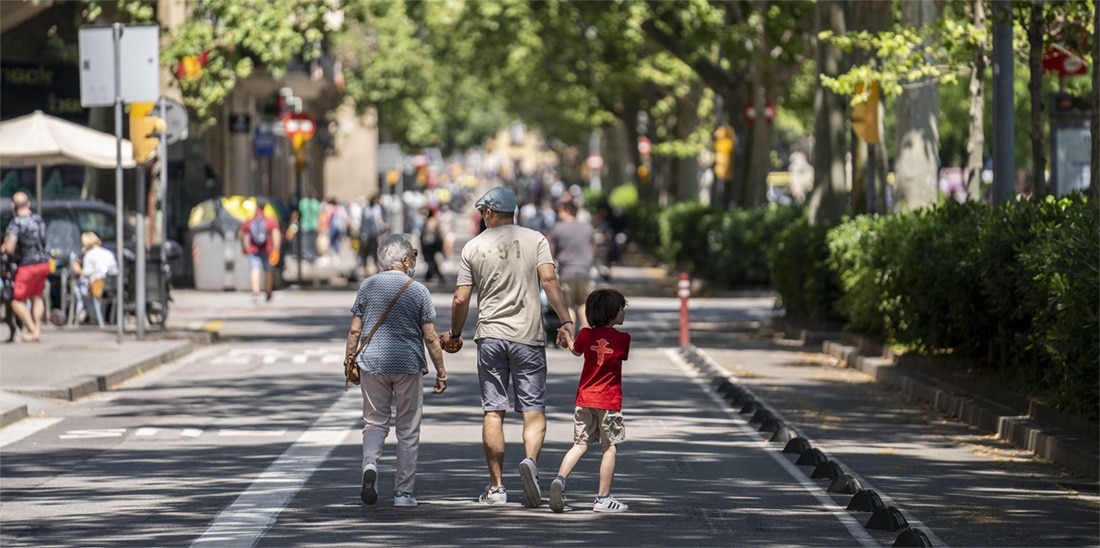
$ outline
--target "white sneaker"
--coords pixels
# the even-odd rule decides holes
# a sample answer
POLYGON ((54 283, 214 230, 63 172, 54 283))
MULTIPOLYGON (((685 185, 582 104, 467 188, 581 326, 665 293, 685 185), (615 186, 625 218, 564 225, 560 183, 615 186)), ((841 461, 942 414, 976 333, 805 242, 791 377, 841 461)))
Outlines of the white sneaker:
POLYGON ((537 464, 530 458, 524 458, 519 465, 519 471, 523 481, 523 495, 525 507, 536 508, 541 504, 541 492, 538 483, 538 471, 537 464))
POLYGON ((490 486, 487 486, 484 492, 480 496, 478 500, 479 503, 489 505, 503 504, 507 503, 507 492, 503 486, 494 489, 490 486))
POLYGON ((565 484, 562 478, 554 478, 550 486, 550 492, 549 505, 553 512, 558 513, 563 513, 566 505, 564 493, 565 489, 565 484))
POLYGON ((396 491, 394 495, 394 507, 414 507, 418 505, 418 502, 414 496, 410 493, 406 493, 402 491, 396 491))
POLYGON ((377 466, 373 463, 369 463, 364 468, 362 475, 361 494, 360 492, 361 500, 366 504, 371 505, 377 503, 378 495, 375 485, 377 480, 377 466))
POLYGON ((612 496, 609 495, 605 497, 597 497, 594 502, 593 507, 593 511, 598 512, 616 513, 621 512, 625 512, 629 507, 627 505, 620 502, 612 496))

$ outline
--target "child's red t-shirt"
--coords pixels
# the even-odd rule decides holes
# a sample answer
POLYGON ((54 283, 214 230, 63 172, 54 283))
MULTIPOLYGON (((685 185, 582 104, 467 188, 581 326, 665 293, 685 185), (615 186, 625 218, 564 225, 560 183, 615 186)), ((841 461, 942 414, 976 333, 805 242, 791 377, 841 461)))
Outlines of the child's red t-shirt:
POLYGON ((583 353, 584 363, 578 387, 576 402, 576 406, 609 410, 622 410, 622 369, 623 361, 627 360, 631 336, 612 327, 584 328, 577 335, 574 341, 574 349, 583 353))

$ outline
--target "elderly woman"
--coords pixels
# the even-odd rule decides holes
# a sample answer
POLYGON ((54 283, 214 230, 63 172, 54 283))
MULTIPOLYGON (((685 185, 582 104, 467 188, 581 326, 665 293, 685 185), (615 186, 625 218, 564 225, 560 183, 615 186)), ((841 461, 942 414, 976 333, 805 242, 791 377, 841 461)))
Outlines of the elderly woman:
POLYGON ((364 420, 361 498, 366 505, 377 502, 378 463, 389 428, 391 408, 396 408, 395 425, 397 443, 394 506, 417 506, 414 495, 423 400, 422 376, 427 374, 424 345, 436 372, 433 394, 445 392, 447 379, 441 347, 434 325, 436 314, 429 291, 423 284, 411 282, 418 254, 404 235, 394 234, 383 238, 378 250, 379 264, 384 270, 363 280, 351 310, 353 316, 348 336, 346 356, 353 359, 363 337, 371 337, 356 359, 360 370, 364 420))
MULTIPOLYGON (((83 296, 94 311, 98 325, 101 329, 105 325, 101 300, 103 295, 107 276, 118 275, 118 264, 114 253, 103 247, 100 239, 94 232, 83 232, 81 236, 83 255, 81 259, 73 263, 73 269, 76 274, 80 275, 83 282, 82 286, 87 288, 83 296)), ((87 308, 86 304, 83 308, 87 308)))

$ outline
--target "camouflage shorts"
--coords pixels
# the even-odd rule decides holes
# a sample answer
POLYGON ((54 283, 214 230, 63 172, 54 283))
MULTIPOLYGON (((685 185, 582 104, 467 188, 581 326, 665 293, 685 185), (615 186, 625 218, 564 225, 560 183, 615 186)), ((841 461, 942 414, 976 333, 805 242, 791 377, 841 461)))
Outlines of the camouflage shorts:
POLYGON ((593 443, 598 433, 601 445, 616 445, 626 440, 625 429, 623 422, 623 416, 621 411, 597 409, 577 406, 574 412, 574 444, 586 444, 593 443))

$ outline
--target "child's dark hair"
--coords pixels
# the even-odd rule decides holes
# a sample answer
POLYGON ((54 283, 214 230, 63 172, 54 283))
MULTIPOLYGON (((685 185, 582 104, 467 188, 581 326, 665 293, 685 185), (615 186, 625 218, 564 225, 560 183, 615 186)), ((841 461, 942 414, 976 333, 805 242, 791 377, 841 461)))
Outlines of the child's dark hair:
POLYGON ((620 311, 626 308, 626 297, 620 292, 613 289, 599 289, 590 293, 585 302, 585 316, 589 325, 593 327, 610 327, 620 311))

